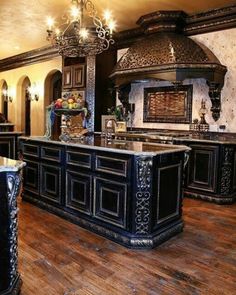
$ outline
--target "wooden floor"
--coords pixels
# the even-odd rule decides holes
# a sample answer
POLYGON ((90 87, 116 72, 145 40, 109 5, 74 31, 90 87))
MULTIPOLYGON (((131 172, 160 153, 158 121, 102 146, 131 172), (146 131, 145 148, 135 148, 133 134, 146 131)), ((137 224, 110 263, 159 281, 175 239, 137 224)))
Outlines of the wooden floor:
POLYGON ((20 212, 19 217, 19 266, 23 281, 22 295, 83 295, 87 294, 108 295, 147 294, 151 295, 168 294, 172 295, 185 294, 195 295, 200 294, 213 295, 236 294, 236 204, 229 206, 221 206, 196 200, 184 199, 184 217, 185 225, 184 232, 175 237, 153 250, 146 251, 130 250, 57 217, 27 203, 19 201, 20 212))

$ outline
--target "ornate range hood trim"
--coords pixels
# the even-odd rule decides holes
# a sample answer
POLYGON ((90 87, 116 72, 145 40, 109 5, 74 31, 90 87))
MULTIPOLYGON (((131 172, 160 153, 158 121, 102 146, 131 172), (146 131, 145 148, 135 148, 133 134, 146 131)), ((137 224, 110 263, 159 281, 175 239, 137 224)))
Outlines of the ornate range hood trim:
POLYGON ((110 76, 114 80, 116 87, 123 89, 125 85, 129 84, 133 81, 138 81, 148 79, 167 80, 173 83, 182 83, 184 79, 204 78, 209 86, 209 93, 212 103, 212 113, 214 120, 218 120, 220 116, 221 105, 220 104, 220 96, 221 90, 224 84, 224 77, 227 70, 220 62, 210 49, 203 45, 183 35, 182 31, 184 26, 184 21, 186 17, 185 13, 181 11, 160 11, 141 17, 137 22, 142 28, 146 34, 146 37, 133 44, 119 61, 110 76))

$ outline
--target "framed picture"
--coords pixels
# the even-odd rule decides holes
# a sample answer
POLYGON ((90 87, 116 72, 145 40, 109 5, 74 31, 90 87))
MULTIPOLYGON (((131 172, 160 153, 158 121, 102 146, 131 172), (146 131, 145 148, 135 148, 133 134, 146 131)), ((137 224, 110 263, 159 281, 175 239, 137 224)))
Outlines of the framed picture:
POLYGON ((159 87, 144 88, 144 103, 143 122, 154 122, 177 123, 191 123, 192 119, 192 85, 183 85, 179 86, 159 87))
POLYGON ((104 132, 106 131, 108 121, 111 120, 114 122, 113 126, 114 132, 115 130, 115 126, 116 116, 114 115, 102 115, 101 120, 101 131, 104 132))

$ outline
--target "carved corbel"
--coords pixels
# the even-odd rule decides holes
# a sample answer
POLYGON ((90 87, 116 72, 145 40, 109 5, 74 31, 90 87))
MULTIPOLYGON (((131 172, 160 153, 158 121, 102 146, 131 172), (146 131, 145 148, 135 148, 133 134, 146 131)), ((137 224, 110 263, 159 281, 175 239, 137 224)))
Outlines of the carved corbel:
POLYGON ((220 118, 221 106, 221 91, 222 87, 220 84, 212 83, 208 82, 209 90, 209 96, 211 100, 212 104, 211 110, 213 119, 216 121, 220 118))
POLYGON ((131 84, 126 84, 128 85, 123 85, 118 88, 118 97, 120 101, 124 107, 125 108, 128 110, 129 108, 129 94, 131 90, 131 84))

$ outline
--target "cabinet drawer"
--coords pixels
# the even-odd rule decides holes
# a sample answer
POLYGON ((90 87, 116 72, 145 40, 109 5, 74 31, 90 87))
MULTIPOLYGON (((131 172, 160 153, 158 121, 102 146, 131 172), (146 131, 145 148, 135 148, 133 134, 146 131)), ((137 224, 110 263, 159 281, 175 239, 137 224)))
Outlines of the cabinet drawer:
POLYGON ((43 146, 41 148, 41 159, 44 160, 48 160, 60 163, 62 159, 62 148, 57 147, 53 147, 43 146))
POLYGON ((28 144, 23 144, 23 155, 27 155, 35 157, 39 157, 39 147, 38 145, 28 144))
POLYGON ((91 153, 87 153, 82 151, 74 150, 67 150, 66 154, 66 158, 67 164, 75 166, 82 167, 90 169, 92 168, 92 155, 91 153))
POLYGON ((113 157, 109 157, 100 155, 96 155, 95 164, 95 169, 96 171, 103 172, 120 176, 127 177, 128 177, 128 170, 130 159, 124 159, 113 157))

